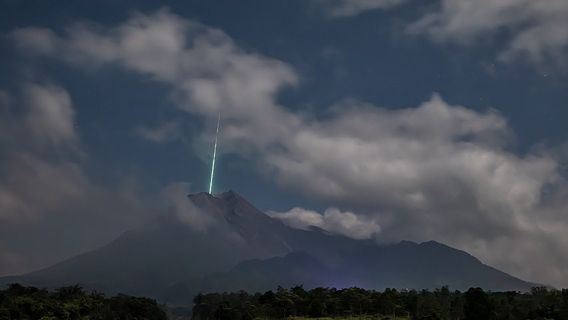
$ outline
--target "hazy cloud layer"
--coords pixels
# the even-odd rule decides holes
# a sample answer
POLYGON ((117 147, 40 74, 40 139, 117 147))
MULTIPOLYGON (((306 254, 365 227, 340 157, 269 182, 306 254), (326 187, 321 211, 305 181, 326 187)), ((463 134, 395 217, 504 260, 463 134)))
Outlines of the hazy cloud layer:
POLYGON ((0 148, 4 151, 0 158, 3 178, 0 184, 0 222, 21 221, 38 218, 41 212, 55 210, 62 204, 74 201, 81 201, 81 197, 91 191, 91 186, 78 164, 77 139, 73 124, 74 113, 69 96, 64 89, 51 85, 25 84, 21 97, 11 97, 6 94, 1 104, 0 148), (23 114, 17 114, 15 106, 19 106, 24 110, 23 114))
POLYGON ((403 3, 408 0, 313 0, 317 3, 326 7, 330 15, 333 16, 343 17, 356 15, 370 10, 387 9, 403 3))
POLYGON ((25 265, 25 259, 22 257, 9 251, 5 250, 0 246, 0 275, 10 274, 19 268, 23 265, 25 265))
MULTIPOLYGON (((209 125, 206 134, 210 138, 219 110, 222 114, 224 151, 238 153, 257 162, 260 171, 282 187, 359 215, 354 221, 371 221, 380 227, 379 240, 439 240, 466 250, 480 257, 486 262, 530 280, 567 286, 568 257, 562 250, 568 243, 567 228, 563 214, 566 203, 566 184, 559 172, 559 162, 553 154, 532 152, 520 156, 510 147, 514 136, 502 115, 494 111, 478 112, 463 106, 450 105, 437 95, 417 106, 393 110, 348 99, 330 107, 327 114, 318 120, 307 114, 294 113, 277 103, 277 94, 283 87, 298 84, 298 76, 292 67, 280 61, 241 49, 223 32, 181 18, 165 10, 150 15, 135 14, 126 22, 113 28, 75 26, 60 35, 46 29, 28 28, 15 31, 12 36, 20 45, 34 52, 50 55, 82 66, 109 63, 171 85, 179 108, 202 117, 209 125)), ((319 220, 311 213, 297 212, 287 215, 301 222, 308 220, 334 231, 358 237, 371 232, 350 227, 344 221, 354 218, 349 214, 333 211, 319 220)))
POLYGON ((207 231, 210 226, 214 224, 219 224, 220 221, 215 221, 212 215, 205 212, 198 208, 188 199, 187 195, 191 193, 189 183, 179 182, 168 185, 163 191, 164 195, 169 201, 173 205, 172 208, 177 217, 183 222, 199 231, 203 232, 207 231))
POLYGON ((140 219, 152 213, 151 208, 134 184, 129 184, 127 180, 120 179, 112 186, 101 185, 92 179, 85 169, 89 160, 83 149, 75 124, 75 113, 70 95, 65 89, 53 84, 29 82, 22 83, 20 92, 11 94, 0 92, 0 244, 0 275, 27 272, 100 245, 140 219), (71 236, 75 241, 63 241, 71 236), (36 252, 35 256, 30 256, 27 252, 36 252))
MULTIPOLYGON (((568 2, 564 0, 548 0, 544 1, 522 0, 438 0, 437 4, 429 9, 416 21, 409 21, 407 31, 412 34, 424 34, 436 41, 463 44, 469 44, 498 38, 506 39, 499 58, 505 61, 516 59, 525 59, 540 65, 548 66, 558 64, 565 67, 568 62, 566 58, 568 50, 568 2)), ((359 1, 331 1, 315 1, 320 4, 334 16, 352 16, 368 10, 385 9, 391 8, 406 1, 383 1, 379 0, 359 1)), ((418 6, 420 1, 413 0, 418 6)), ((503 39, 498 42, 503 44, 503 39)))
POLYGON ((180 138, 182 134, 180 126, 180 122, 174 121, 168 121, 162 123, 155 127, 138 127, 135 132, 138 135, 142 138, 154 142, 161 143, 173 140, 180 138))

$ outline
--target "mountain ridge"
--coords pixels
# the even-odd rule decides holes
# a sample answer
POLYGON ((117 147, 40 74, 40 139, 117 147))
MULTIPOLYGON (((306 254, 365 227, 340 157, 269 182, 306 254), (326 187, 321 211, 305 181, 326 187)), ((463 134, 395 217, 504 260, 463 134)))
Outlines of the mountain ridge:
POLYGON ((246 199, 232 190, 216 195, 200 193, 187 195, 188 212, 170 211, 156 217, 140 227, 125 232, 105 246, 71 258, 54 265, 25 275, 0 278, 0 284, 13 282, 46 287, 76 284, 105 292, 145 295, 165 301, 188 301, 192 295, 204 290, 227 290, 231 289, 258 290, 298 284, 341 287, 358 286, 370 289, 399 288, 427 289, 447 285, 454 289, 466 289, 473 286, 494 290, 527 290, 535 284, 523 281, 482 263, 479 259, 466 252, 435 241, 421 242, 403 241, 393 244, 378 244, 372 240, 357 240, 316 230, 304 230, 294 229, 258 210, 246 199), (187 221, 203 219, 208 223, 205 229, 197 228, 187 221))

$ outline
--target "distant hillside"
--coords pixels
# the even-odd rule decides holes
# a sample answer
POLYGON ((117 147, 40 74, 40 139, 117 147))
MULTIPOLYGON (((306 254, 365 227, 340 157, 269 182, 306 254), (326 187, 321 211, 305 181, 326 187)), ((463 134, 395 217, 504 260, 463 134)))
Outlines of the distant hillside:
POLYGON ((1 278, 0 283, 18 282, 31 285, 53 287, 76 284, 106 292, 142 295, 180 304, 187 303, 197 292, 224 290, 263 290, 282 285, 304 284, 306 288, 318 286, 343 287, 357 286, 371 289, 398 288, 434 288, 447 285, 452 289, 466 289, 470 287, 480 287, 493 290, 528 290, 533 284, 518 279, 484 264, 474 257, 464 252, 433 241, 418 244, 406 241, 390 245, 379 245, 370 240, 358 240, 332 235, 315 228, 309 231, 293 229, 261 212, 236 193, 230 191, 214 196, 204 193, 189 195, 187 200, 195 214, 205 215, 209 222, 206 229, 195 228, 186 223, 186 219, 172 212, 153 219, 141 227, 127 232, 106 246, 38 271, 21 276, 1 278))

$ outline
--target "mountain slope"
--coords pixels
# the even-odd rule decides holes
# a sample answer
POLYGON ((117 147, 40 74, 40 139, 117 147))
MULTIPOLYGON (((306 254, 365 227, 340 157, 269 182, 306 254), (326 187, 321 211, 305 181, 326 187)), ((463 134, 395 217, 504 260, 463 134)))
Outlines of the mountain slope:
POLYGON ((200 287, 205 291, 233 291, 237 290, 260 291, 272 289, 278 286, 287 287, 303 284, 305 288, 313 288, 319 286, 341 288, 355 286, 382 290, 386 288, 402 288, 431 289, 447 285, 452 289, 466 290, 471 287, 480 287, 497 291, 515 290, 524 291, 534 285, 518 279, 484 264, 469 254, 433 241, 419 244, 406 241, 388 246, 378 246, 357 252, 344 253, 345 262, 331 268, 305 252, 293 252, 283 257, 246 261, 226 272, 213 274, 207 277, 200 287))
POLYGON ((306 288, 311 288, 321 286, 326 286, 329 281, 330 272, 325 265, 305 252, 294 252, 281 257, 275 257, 263 260, 258 259, 245 261, 240 263, 229 271, 222 273, 214 273, 204 278, 200 286, 203 292, 228 292, 241 290, 245 290, 251 292, 262 292, 273 289, 278 286, 287 287, 291 287, 297 285, 302 285, 306 288))
POLYGON ((378 289, 389 287, 402 288, 432 288, 447 284, 453 289, 464 289, 474 286, 495 290, 526 290, 532 285, 485 265, 469 254, 432 241, 419 244, 406 241, 390 245, 379 245, 370 240, 358 240, 332 235, 315 228, 309 231, 293 229, 261 212, 236 193, 230 191, 216 196, 203 193, 188 196, 188 213, 170 212, 158 217, 141 227, 127 232, 106 246, 39 271, 21 276, 0 279, 0 283, 18 282, 39 286, 58 286, 77 283, 87 287, 111 293, 120 292, 154 297, 166 301, 187 302, 194 293, 205 290, 234 290, 238 289, 257 290, 291 285, 348 287, 355 286, 378 289), (200 218, 205 223, 199 227, 186 223, 200 218))

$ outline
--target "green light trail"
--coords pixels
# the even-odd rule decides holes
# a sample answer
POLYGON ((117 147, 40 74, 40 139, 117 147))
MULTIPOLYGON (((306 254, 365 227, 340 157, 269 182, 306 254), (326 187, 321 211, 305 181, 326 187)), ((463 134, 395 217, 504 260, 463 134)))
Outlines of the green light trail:
POLYGON ((213 183, 214 173, 215 168, 216 154, 218 138, 220 121, 220 113, 219 113, 216 131, 215 141, 214 146, 212 163, 211 170, 210 180, 209 189, 209 193, 212 194, 213 187, 213 183))

